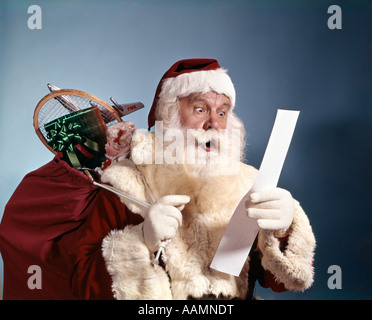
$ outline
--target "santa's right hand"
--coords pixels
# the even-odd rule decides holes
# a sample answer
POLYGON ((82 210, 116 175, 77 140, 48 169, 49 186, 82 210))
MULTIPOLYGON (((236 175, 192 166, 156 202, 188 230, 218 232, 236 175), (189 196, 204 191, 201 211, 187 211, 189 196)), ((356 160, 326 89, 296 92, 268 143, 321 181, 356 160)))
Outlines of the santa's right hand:
POLYGON ((190 197, 185 195, 168 195, 159 199, 153 204, 149 208, 143 224, 143 231, 145 243, 151 252, 157 251, 161 242, 165 240, 169 240, 175 237, 178 227, 182 225, 182 216, 181 212, 185 205, 190 201, 190 197))

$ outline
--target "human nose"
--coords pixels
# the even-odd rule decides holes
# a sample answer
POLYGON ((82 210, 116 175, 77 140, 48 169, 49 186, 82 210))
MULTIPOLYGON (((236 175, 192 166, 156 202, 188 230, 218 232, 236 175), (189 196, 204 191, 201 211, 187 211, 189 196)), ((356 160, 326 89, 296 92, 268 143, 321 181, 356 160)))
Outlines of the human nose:
POLYGON ((205 122, 203 126, 204 131, 205 130, 214 129, 218 131, 220 128, 219 122, 217 118, 217 115, 215 115, 211 113, 208 118, 205 122))

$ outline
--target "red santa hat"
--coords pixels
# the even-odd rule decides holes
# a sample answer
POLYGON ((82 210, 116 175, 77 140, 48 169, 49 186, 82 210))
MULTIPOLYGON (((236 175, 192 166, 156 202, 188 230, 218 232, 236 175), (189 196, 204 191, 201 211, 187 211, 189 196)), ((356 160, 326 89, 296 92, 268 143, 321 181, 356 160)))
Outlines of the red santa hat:
POLYGON ((178 98, 185 97, 195 93, 205 93, 211 91, 225 95, 231 100, 231 111, 235 104, 235 90, 232 82, 225 69, 221 68, 217 60, 213 59, 187 59, 176 62, 162 77, 157 88, 152 106, 148 118, 148 123, 149 127, 154 126, 158 114, 162 113, 162 109, 167 108, 170 103, 176 102, 178 98))

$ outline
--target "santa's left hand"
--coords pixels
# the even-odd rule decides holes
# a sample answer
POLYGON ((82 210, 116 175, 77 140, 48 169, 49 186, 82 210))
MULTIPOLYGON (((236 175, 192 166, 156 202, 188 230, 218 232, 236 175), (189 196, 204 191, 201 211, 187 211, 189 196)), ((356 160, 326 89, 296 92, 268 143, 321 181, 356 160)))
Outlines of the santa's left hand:
POLYGON ((250 194, 248 199, 245 204, 248 217, 257 219, 258 226, 262 229, 275 231, 275 235, 284 234, 292 223, 294 212, 294 202, 290 193, 286 190, 279 188, 275 188, 259 192, 254 192, 250 194))

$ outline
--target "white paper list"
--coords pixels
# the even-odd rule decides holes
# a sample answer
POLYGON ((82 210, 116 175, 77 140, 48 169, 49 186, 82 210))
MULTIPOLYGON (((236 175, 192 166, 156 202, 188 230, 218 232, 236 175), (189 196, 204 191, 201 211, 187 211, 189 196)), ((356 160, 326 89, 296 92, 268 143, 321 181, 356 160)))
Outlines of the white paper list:
POLYGON ((259 229, 256 219, 248 218, 246 212, 245 203, 248 197, 251 192, 258 192, 267 189, 276 187, 294 131, 297 121, 299 115, 299 111, 286 110, 278 109, 275 121, 265 153, 256 179, 252 187, 243 198, 238 205, 227 227, 211 264, 211 268, 235 276, 239 276, 255 239, 258 233, 259 229))

